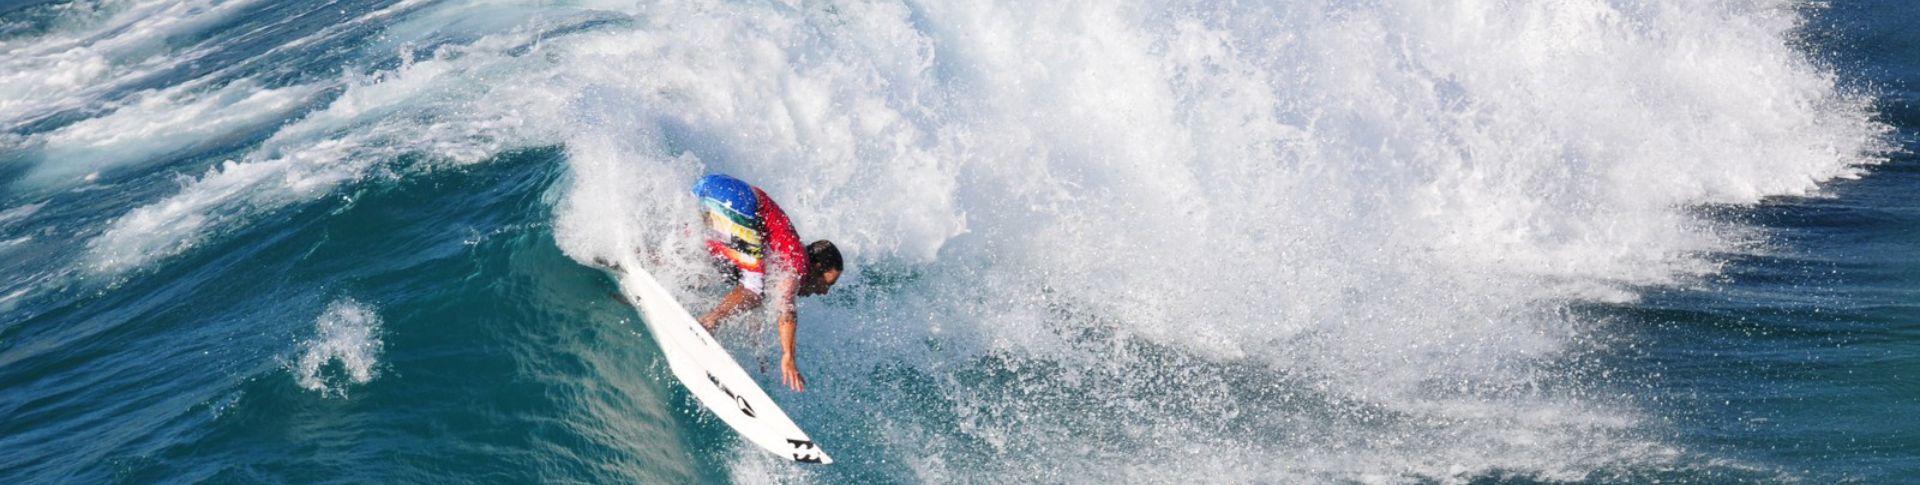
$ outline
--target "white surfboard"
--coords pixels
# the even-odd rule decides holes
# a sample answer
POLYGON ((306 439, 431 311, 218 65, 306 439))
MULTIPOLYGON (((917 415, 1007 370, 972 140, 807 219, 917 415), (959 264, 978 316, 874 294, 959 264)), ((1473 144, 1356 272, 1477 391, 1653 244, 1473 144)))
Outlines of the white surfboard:
POLYGON ((662 350, 675 377, 708 409, 753 444, 798 462, 827 464, 833 462, 771 399, 767 394, 731 356, 657 280, 639 266, 635 257, 627 256, 610 269, 616 276, 624 296, 641 312, 643 320, 662 350))

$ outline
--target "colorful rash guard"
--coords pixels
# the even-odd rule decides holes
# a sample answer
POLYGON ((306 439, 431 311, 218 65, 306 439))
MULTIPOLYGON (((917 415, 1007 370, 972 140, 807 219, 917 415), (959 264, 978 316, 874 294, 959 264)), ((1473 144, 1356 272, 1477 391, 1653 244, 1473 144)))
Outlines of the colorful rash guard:
POLYGON ((712 173, 701 178, 691 189, 700 199, 708 229, 707 242, 709 252, 736 268, 741 284, 757 294, 764 294, 764 276, 770 268, 777 277, 777 309, 790 309, 798 287, 798 281, 807 266, 805 251, 788 217, 761 189, 729 176, 712 173))

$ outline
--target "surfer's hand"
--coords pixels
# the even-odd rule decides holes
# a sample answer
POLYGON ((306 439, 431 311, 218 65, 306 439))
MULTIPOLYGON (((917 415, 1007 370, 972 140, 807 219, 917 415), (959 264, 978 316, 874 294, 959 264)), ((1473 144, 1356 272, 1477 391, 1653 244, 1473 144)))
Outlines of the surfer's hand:
POLYGON ((781 366, 782 372, 783 382, 796 392, 803 392, 805 387, 805 380, 799 371, 795 358, 790 354, 783 357, 781 366))

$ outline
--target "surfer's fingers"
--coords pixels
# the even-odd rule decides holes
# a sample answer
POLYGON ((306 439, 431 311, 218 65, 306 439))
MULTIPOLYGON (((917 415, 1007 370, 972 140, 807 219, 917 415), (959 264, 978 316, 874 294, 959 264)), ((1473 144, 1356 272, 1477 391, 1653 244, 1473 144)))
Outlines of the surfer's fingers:
POLYGON ((804 391, 805 383, 804 379, 796 369, 790 367, 783 370, 783 379, 788 386, 796 392, 800 392, 804 391))

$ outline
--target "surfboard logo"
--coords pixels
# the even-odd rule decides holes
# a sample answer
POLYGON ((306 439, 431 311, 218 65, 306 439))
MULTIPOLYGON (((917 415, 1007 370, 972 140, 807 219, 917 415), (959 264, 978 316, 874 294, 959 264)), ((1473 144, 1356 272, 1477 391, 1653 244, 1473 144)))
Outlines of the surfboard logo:
POLYGON ((822 461, 818 447, 813 442, 806 440, 786 439, 794 448, 792 455, 795 462, 808 463, 821 463, 822 461))
POLYGON ((734 393, 715 376, 710 372, 705 373, 709 380, 725 394, 734 401, 736 405, 742 413, 749 417, 757 417, 751 406, 745 398, 734 393))

